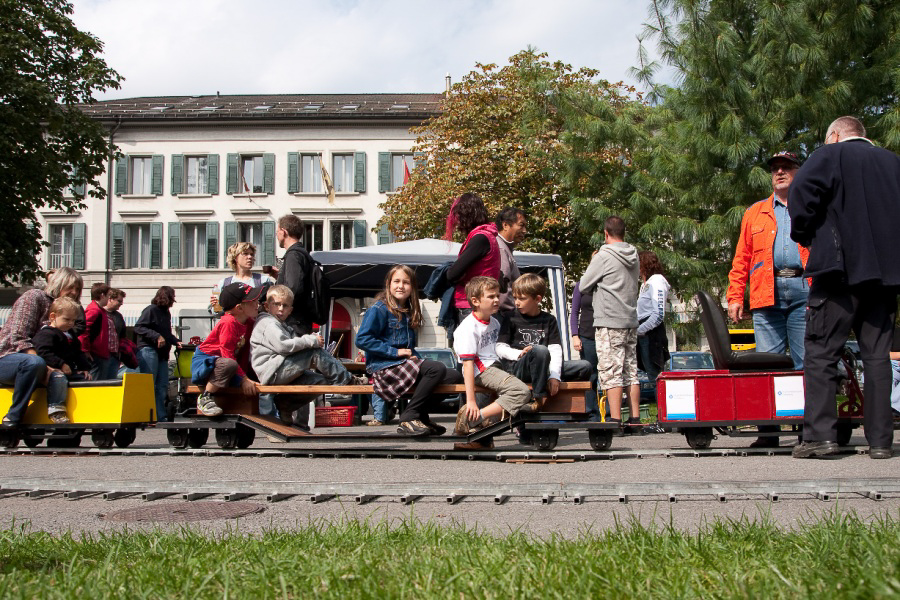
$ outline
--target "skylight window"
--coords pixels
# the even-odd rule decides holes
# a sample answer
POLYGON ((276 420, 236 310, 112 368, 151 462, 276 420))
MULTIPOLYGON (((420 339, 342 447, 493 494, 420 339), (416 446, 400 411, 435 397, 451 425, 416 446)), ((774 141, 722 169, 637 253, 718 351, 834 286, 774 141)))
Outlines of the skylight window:
POLYGON ((409 105, 407 104, 395 104, 391 106, 391 110, 407 110, 409 109, 409 105))
POLYGON ((341 110, 348 111, 354 111, 358 109, 360 105, 356 104, 348 104, 341 107, 341 110))
POLYGON ((213 105, 209 106, 205 106, 200 109, 200 110, 205 111, 214 111, 219 109, 223 107, 219 106, 216 106, 213 105))
POLYGON ((170 107, 166 106, 155 106, 150 109, 152 110, 161 112, 166 110, 170 107))
POLYGON ((323 106, 322 104, 309 104, 304 107, 304 110, 309 111, 316 111, 320 110, 323 106))
POLYGON ((270 105, 258 105, 260 106, 255 106, 253 110, 266 111, 273 107, 270 105))

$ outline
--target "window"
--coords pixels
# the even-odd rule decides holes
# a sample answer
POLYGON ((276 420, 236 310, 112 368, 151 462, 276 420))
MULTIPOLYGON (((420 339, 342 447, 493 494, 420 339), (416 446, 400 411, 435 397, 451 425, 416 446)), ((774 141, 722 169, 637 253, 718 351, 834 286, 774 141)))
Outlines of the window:
POLYGON ((152 157, 131 157, 131 164, 129 193, 135 195, 149 195, 152 183, 152 157))
POLYGON ((183 229, 182 260, 181 268, 205 268, 207 264, 207 226, 203 223, 197 224, 184 224, 183 229))
POLYGON ((352 248, 353 236, 353 221, 331 221, 331 249, 336 250, 352 248))
MULTIPOLYGON (((262 223, 240 223, 240 227, 239 242, 248 242, 254 245, 258 249, 262 248, 263 242, 262 223)), ((258 259, 262 257, 257 257, 258 259)))
POLYGON ((218 175, 219 159, 219 154, 189 155, 174 154, 171 158, 172 171, 171 182, 171 194, 176 195, 183 194, 206 195, 216 195, 219 191, 218 175))
POLYGON ((51 243, 49 269, 55 269, 62 267, 72 267, 73 237, 73 225, 50 225, 50 239, 51 243))
POLYGON ((306 249, 310 252, 323 250, 323 224, 319 222, 320 223, 305 223, 305 229, 303 242, 306 249))
POLYGON ((151 248, 150 235, 150 224, 129 224, 126 229, 127 243, 127 249, 125 258, 126 268, 150 268, 150 252, 151 248))
POLYGON ((320 163, 321 159, 320 155, 314 154, 303 154, 301 158, 300 187, 300 191, 306 193, 322 193, 323 189, 323 181, 320 163))
POLYGON ((208 188, 207 184, 208 178, 208 158, 205 156, 190 156, 185 158, 185 184, 184 189, 186 194, 204 194, 208 193, 208 188))
POLYGON ((379 192, 384 193, 395 192, 408 180, 415 168, 415 159, 413 154, 409 153, 379 153, 379 192))
POLYGON ((239 192, 248 193, 263 193, 263 156, 242 156, 240 160, 240 183, 239 192))
POLYGON ((332 161, 332 176, 335 192, 351 192, 355 191, 354 184, 354 163, 352 154, 334 154, 332 161))
POLYGON ((115 190, 115 195, 133 195, 146 196, 153 195, 157 196, 162 194, 163 182, 163 155, 141 156, 133 156, 129 155, 119 160, 116 165, 115 190))
POLYGON ((226 194, 274 194, 274 154, 227 154, 226 194))

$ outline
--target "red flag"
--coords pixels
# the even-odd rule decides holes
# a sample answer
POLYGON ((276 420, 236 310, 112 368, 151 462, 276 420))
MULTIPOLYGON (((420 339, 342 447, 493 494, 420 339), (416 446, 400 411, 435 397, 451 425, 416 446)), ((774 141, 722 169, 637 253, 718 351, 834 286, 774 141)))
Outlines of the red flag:
POLYGON ((405 157, 403 160, 404 172, 403 183, 404 185, 408 183, 410 179, 410 172, 405 157))

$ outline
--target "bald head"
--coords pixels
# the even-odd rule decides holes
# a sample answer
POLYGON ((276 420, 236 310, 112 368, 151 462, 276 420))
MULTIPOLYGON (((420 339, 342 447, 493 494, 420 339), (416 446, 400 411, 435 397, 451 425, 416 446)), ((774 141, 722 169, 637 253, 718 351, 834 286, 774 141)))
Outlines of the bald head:
POLYGON ((866 137, 866 131, 861 121, 851 116, 843 116, 834 120, 830 125, 826 133, 825 143, 828 144, 838 142, 849 137, 866 137))

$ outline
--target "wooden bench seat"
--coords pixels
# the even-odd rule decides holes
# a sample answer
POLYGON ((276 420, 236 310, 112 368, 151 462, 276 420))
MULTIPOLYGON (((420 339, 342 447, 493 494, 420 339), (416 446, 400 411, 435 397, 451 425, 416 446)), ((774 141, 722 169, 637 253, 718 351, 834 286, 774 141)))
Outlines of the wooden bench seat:
MULTIPOLYGON (((325 394, 373 394, 373 385, 261 385, 257 388, 261 394, 287 394, 318 396, 325 394)), ((545 403, 542 412, 563 413, 585 413, 584 393, 591 388, 590 382, 561 382, 558 394, 545 403)), ((258 403, 255 398, 243 396, 239 388, 229 388, 216 393, 216 401, 226 413, 258 415, 258 403)), ((464 384, 438 385, 433 393, 448 395, 466 393, 464 384)), ((201 394, 201 386, 191 385, 185 389, 188 394, 201 394)), ((477 392, 493 395, 492 391, 476 386, 477 392)))

